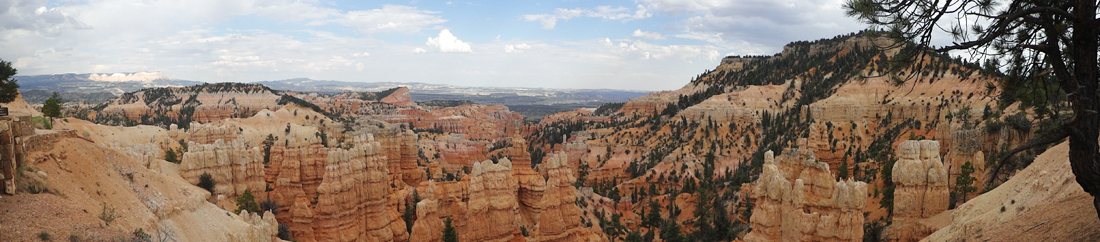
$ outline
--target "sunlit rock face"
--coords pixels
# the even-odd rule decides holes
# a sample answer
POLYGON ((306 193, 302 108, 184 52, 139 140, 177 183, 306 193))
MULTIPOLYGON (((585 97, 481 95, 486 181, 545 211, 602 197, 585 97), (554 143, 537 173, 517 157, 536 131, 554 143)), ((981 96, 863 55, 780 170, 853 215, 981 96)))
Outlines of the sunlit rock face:
POLYGON ((934 232, 934 228, 925 228, 916 221, 930 217, 947 210, 949 199, 947 180, 948 175, 939 155, 940 146, 937 141, 925 140, 910 140, 900 143, 897 152, 899 159, 892 169, 892 179, 896 186, 895 193, 893 221, 891 228, 892 234, 898 241, 916 241, 934 232))
POLYGON ((543 194, 542 203, 542 211, 539 218, 538 241, 576 241, 579 237, 578 233, 581 226, 581 210, 575 203, 577 198, 576 189, 573 184, 577 179, 572 168, 568 164, 568 158, 565 152, 558 152, 547 156, 544 167, 547 171, 546 189, 543 194))
POLYGON ((469 191, 469 201, 467 205, 465 230, 459 234, 460 241, 511 241, 515 236, 515 232, 519 229, 515 225, 520 218, 516 192, 519 184, 512 178, 512 162, 506 158, 501 158, 496 165, 490 160, 475 163, 470 176, 469 191))
POLYGON ((745 241, 863 241, 863 209, 866 205, 867 193, 866 183, 849 180, 837 182, 830 172, 827 164, 816 161, 812 151, 806 150, 788 149, 778 157, 773 157, 771 150, 765 153, 764 170, 755 184, 751 195, 757 201, 750 219, 752 232, 745 236, 745 241))

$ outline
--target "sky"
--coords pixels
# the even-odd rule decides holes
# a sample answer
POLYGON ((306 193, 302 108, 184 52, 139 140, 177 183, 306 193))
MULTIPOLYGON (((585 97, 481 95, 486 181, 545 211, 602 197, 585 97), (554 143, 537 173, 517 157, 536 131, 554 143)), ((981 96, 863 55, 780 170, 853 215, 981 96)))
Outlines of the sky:
POLYGON ((814 40, 859 31, 867 26, 843 15, 842 0, 665 0, 601 1, 571 0, 528 1, 418 1, 255 0, 0 0, 0 59, 12 62, 21 75, 158 71, 174 79, 213 82, 249 82, 304 78, 357 82, 414 82, 474 86, 588 89, 601 88, 650 91, 678 89, 728 55, 769 55, 779 52, 786 43, 799 40, 814 40))

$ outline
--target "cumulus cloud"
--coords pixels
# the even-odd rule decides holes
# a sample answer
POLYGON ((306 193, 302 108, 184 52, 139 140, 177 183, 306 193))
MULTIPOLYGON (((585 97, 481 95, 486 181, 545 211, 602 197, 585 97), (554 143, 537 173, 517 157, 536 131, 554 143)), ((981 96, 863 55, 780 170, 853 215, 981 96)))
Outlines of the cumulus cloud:
POLYGON ((648 18, 653 16, 646 6, 642 5, 637 5, 637 9, 632 12, 626 7, 621 7, 600 6, 590 9, 578 8, 572 9, 556 8, 553 14, 531 14, 523 15, 523 19, 528 22, 533 21, 539 21, 544 29, 554 29, 558 20, 568 20, 573 18, 582 17, 599 18, 611 20, 620 20, 627 21, 648 18))
POLYGON ((413 49, 413 53, 425 53, 428 52, 424 49, 418 47, 413 49))
POLYGON ((845 16, 841 1, 833 0, 788 0, 784 1, 762 0, 718 1, 708 0, 637 0, 650 11, 685 17, 669 24, 669 29, 680 31, 675 37, 702 40, 712 43, 728 43, 742 40, 754 43, 775 46, 771 51, 779 51, 778 47, 791 41, 832 37, 836 35, 860 30, 865 27, 855 20, 845 16))
POLYGON ((473 52, 469 43, 462 41, 455 36, 447 29, 442 29, 436 38, 429 37, 426 43, 429 46, 438 47, 441 52, 473 52))
POLYGON ((505 52, 507 53, 511 53, 522 52, 522 50, 532 49, 531 48, 531 46, 525 43, 522 43, 518 45, 505 45, 505 52))
POLYGON ((666 39, 661 33, 643 31, 639 29, 637 29, 632 33, 632 37, 655 40, 666 39))

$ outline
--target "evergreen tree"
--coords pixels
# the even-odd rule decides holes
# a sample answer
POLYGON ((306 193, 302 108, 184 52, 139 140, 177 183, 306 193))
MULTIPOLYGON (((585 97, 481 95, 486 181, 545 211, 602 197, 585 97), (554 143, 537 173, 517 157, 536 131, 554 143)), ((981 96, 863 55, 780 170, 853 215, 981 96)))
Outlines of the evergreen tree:
POLYGON ((975 169, 969 160, 960 167, 960 174, 956 178, 956 182, 954 190, 958 194, 959 200, 965 201, 967 195, 976 191, 977 189, 972 184, 977 180, 971 175, 974 173, 975 169))
POLYGON ((452 224, 452 220, 449 216, 445 221, 445 227, 443 230, 443 235, 442 240, 445 242, 458 242, 458 236, 456 231, 452 224))
POLYGON ((233 212, 238 213, 242 210, 253 212, 259 212, 260 208, 258 204, 255 200, 254 195, 250 191, 246 189, 244 193, 236 199, 237 209, 233 212))
POLYGON ((52 96, 44 102, 43 106, 40 111, 42 112, 44 116, 52 118, 56 118, 60 117, 61 113, 61 109, 60 104, 62 101, 57 92, 53 92, 52 96))
POLYGON ((4 61, 0 58, 0 103, 8 103, 14 101, 18 94, 18 90, 19 86, 17 82, 13 77, 17 74, 17 70, 11 66, 11 62, 4 61))

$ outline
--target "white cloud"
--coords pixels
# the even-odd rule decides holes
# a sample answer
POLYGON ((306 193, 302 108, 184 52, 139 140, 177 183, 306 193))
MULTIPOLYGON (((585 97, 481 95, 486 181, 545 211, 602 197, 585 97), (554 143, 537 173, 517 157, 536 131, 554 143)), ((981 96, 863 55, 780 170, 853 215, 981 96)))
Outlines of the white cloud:
POLYGON ((359 53, 355 53, 351 55, 354 57, 365 57, 370 56, 370 53, 366 52, 363 52, 359 53))
POLYGON ((472 52, 471 46, 469 43, 461 41, 448 30, 446 29, 442 29, 436 38, 429 37, 426 43, 429 46, 438 47, 441 52, 472 52))
POLYGON ((632 33, 632 37, 655 40, 666 39, 661 33, 643 31, 639 29, 637 29, 632 33))
POLYGON ((522 43, 518 45, 505 45, 505 52, 508 53, 513 53, 522 52, 522 50, 532 49, 531 48, 531 46, 525 43, 522 43))
POLYGON ((578 8, 572 9, 556 8, 553 14, 531 14, 523 15, 524 21, 537 21, 541 22, 544 29, 554 29, 558 20, 567 20, 583 16, 586 17, 628 21, 652 17, 652 14, 645 5, 637 5, 637 8, 632 14, 628 8, 622 7, 598 6, 592 9, 588 9, 578 8))
POLYGON ((446 20, 436 15, 438 12, 422 10, 415 7, 396 5, 385 5, 380 9, 376 9, 360 11, 350 11, 340 16, 336 20, 320 21, 316 21, 310 24, 317 25, 333 22, 336 22, 343 25, 356 28, 365 33, 388 32, 418 32, 425 27, 446 22, 446 20))
POLYGON ((669 24, 669 29, 681 31, 676 37, 702 40, 716 44, 727 44, 733 41, 744 41, 772 46, 771 51, 780 51, 778 47, 791 41, 826 38, 866 28, 854 19, 846 17, 842 8, 843 1, 835 0, 750 0, 728 1, 702 0, 637 0, 639 4, 651 11, 664 13, 673 16, 685 16, 679 20, 669 24))
POLYGON ((422 48, 416 47, 418 48, 413 49, 413 53, 426 53, 426 50, 422 48))

